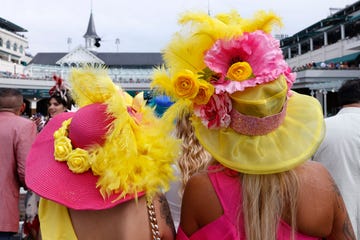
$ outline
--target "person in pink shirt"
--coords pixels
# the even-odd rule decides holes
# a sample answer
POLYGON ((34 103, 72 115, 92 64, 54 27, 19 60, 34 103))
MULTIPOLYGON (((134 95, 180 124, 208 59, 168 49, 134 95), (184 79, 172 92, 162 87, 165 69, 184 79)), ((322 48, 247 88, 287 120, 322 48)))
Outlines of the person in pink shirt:
POLYGON ((272 27, 276 24, 281 25, 281 19, 272 12, 259 11, 250 19, 244 19, 234 10, 229 13, 222 13, 213 17, 205 13, 186 12, 178 21, 184 26, 174 36, 163 52, 165 66, 155 69, 151 86, 161 93, 167 94, 175 102, 164 115, 170 125, 185 108, 189 113, 194 132, 201 145, 212 155, 212 161, 206 172, 198 173, 192 176, 186 184, 182 201, 180 223, 177 234, 177 239, 221 239, 276 240, 295 239, 299 240, 322 239, 356 239, 342 196, 328 171, 320 164, 309 160, 323 140, 325 128, 321 105, 315 98, 297 93, 291 89, 296 77, 284 59, 279 42, 271 34, 272 27))
MULTIPOLYGON (((61 77, 54 75, 53 80, 55 81, 55 85, 49 90, 48 110, 48 114, 46 118, 41 115, 35 115, 31 118, 37 126, 37 131, 40 132, 47 123, 55 116, 61 113, 65 112, 70 111, 74 104, 73 100, 71 96, 70 89, 65 85, 65 81, 61 77)), ((40 197, 31 190, 27 190, 25 201, 25 217, 23 226, 22 231, 22 236, 24 240, 31 239, 35 240, 40 238, 40 225, 38 215, 38 208, 40 197)))
POLYGON ((23 97, 19 91, 15 89, 1 88, 0 91, 0 172, 0 190, 1 194, 0 209, 0 239, 9 239, 18 231, 19 225, 19 209, 18 205, 19 201, 19 190, 21 186, 25 187, 25 162, 27 155, 36 136, 36 125, 30 120, 20 116, 25 106, 23 102, 23 97))

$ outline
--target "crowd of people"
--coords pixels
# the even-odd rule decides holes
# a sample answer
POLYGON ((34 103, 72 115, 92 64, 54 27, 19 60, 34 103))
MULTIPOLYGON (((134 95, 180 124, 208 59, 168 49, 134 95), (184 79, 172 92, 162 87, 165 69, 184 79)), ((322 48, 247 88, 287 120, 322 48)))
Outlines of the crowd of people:
POLYGON ((340 70, 355 69, 359 69, 359 66, 353 65, 355 64, 350 64, 347 62, 327 62, 329 63, 321 62, 317 62, 319 63, 313 62, 308 62, 310 63, 301 66, 293 67, 292 70, 294 72, 313 69, 324 70, 340 70))
POLYGON ((22 238, 27 240, 80 239, 170 239, 237 239, 260 240, 360 239, 360 193, 357 187, 360 183, 359 163, 360 149, 360 80, 347 81, 339 90, 339 102, 342 108, 336 116, 324 120, 321 105, 315 98, 297 93, 291 89, 296 77, 284 60, 278 41, 271 36, 273 26, 281 25, 281 19, 272 12, 258 11, 253 18, 243 19, 235 10, 212 17, 205 13, 186 12, 179 21, 183 28, 176 33, 163 51, 165 65, 154 69, 151 84, 153 91, 169 100, 157 114, 155 106, 147 104, 142 93, 132 96, 111 81, 106 68, 88 66, 73 69, 68 77, 68 86, 61 77, 54 76, 55 85, 49 92, 48 116, 44 119, 35 116, 30 120, 20 116, 24 108, 23 98, 19 91, 12 89, 0 89, 0 180, 2 201, 0 201, 0 240, 10 240, 18 230, 19 216, 18 204, 20 185, 27 189, 26 216, 22 238))

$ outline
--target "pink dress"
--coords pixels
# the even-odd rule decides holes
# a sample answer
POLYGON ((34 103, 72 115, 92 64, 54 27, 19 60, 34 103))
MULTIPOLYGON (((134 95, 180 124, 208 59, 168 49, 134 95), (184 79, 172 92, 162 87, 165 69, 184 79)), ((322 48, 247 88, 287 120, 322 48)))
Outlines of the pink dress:
MULTIPOLYGON (((240 205, 239 203, 241 199, 241 191, 232 191, 228 189, 240 189, 240 182, 237 177, 233 177, 238 173, 227 169, 223 171, 215 171, 220 166, 210 166, 208 174, 223 209, 224 213, 221 217, 201 228, 189 237, 184 233, 180 226, 176 237, 177 240, 187 240, 185 239, 196 240, 205 239, 210 240, 214 239, 215 240, 221 239, 225 240, 242 239, 246 239, 245 234, 245 230, 243 227, 243 218, 240 218, 240 229, 237 229, 237 215, 240 205)), ((278 240, 286 240, 291 239, 291 227, 283 221, 281 221, 278 230, 278 240)), ((310 240, 321 239, 318 238, 307 236, 297 232, 295 234, 295 240, 310 240)))

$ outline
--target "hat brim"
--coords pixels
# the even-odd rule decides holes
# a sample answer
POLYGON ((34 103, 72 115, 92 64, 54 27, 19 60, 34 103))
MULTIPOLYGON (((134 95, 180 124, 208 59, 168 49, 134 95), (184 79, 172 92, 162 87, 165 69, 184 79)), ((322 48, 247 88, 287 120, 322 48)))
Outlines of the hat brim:
MULTIPOLYGON (((27 157, 25 178, 27 187, 42 197, 56 202, 70 208, 78 210, 98 210, 110 208, 127 201, 134 199, 135 195, 126 195, 125 197, 119 198, 120 193, 115 193, 108 197, 103 198, 96 186, 98 178, 90 170, 81 174, 76 174, 69 170, 66 162, 59 162, 54 159, 54 140, 53 133, 61 127, 62 122, 72 117, 75 114, 72 112, 67 112, 57 115, 51 119, 38 135, 27 157)), ((138 197, 145 194, 142 192, 137 194, 138 197)))
POLYGON ((287 106, 286 116, 282 124, 275 130, 265 135, 257 136, 248 136, 237 133, 232 128, 220 129, 209 129, 204 126, 199 118, 194 117, 193 122, 195 133, 200 142, 208 152, 210 152, 215 159, 225 166, 236 171, 251 174, 269 174, 287 171, 308 160, 315 152, 323 139, 325 130, 322 109, 318 100, 312 97, 293 92, 293 94, 288 101, 287 106))

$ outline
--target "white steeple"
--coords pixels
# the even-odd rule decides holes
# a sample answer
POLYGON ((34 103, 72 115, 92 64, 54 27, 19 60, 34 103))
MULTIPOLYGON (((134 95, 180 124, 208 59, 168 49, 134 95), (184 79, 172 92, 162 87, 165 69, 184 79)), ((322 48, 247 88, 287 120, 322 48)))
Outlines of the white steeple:
POLYGON ((91 11, 88 25, 87 30, 83 37, 85 38, 85 48, 91 50, 95 50, 95 47, 99 47, 100 45, 100 43, 99 43, 101 39, 97 34, 95 28, 95 27, 92 10, 91 11))

